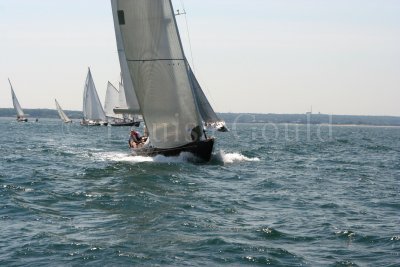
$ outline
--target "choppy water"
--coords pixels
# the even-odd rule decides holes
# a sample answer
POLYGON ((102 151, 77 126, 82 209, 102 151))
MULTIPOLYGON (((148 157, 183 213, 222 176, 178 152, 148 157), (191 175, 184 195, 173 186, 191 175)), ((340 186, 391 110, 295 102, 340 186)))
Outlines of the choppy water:
POLYGON ((77 124, 66 126, 55 120, 42 120, 38 123, 18 123, 11 119, 1 118, 0 123, 0 266, 77 265, 212 266, 266 265, 281 266, 400 266, 400 128, 356 127, 329 127, 284 125, 240 124, 228 134, 216 133, 217 145, 212 161, 208 164, 189 163, 184 156, 173 158, 158 157, 152 158, 130 156, 127 147, 128 128, 93 127, 88 129, 77 124))

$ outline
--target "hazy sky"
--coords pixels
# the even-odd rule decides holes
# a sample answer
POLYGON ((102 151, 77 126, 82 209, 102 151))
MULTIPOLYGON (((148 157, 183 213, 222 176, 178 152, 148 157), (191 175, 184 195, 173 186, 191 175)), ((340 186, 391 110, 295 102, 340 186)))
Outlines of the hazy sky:
MULTIPOLYGON (((223 0, 174 0, 175 9, 182 9, 182 3, 186 8, 195 72, 216 111, 225 112, 292 113, 305 113, 312 105, 314 112, 337 114, 384 115, 400 115, 400 1, 396 0, 223 0)), ((0 0, 0 107, 12 107, 11 96, 7 79, 9 76, 23 108, 54 108, 55 97, 64 109, 81 110, 83 88, 88 66, 90 66, 100 98, 104 102, 107 80, 117 84, 120 72, 116 48, 110 0, 0 0)), ((188 47, 186 24, 184 16, 177 17, 188 58, 192 61, 188 47)))

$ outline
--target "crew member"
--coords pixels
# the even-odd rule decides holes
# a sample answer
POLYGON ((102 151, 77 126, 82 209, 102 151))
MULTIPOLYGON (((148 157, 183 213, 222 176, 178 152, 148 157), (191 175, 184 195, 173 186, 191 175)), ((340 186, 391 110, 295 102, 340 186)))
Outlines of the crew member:
POLYGON ((129 146, 132 148, 138 148, 139 144, 141 144, 142 140, 142 136, 141 138, 140 133, 135 130, 131 130, 130 137, 128 143, 129 141, 129 146))

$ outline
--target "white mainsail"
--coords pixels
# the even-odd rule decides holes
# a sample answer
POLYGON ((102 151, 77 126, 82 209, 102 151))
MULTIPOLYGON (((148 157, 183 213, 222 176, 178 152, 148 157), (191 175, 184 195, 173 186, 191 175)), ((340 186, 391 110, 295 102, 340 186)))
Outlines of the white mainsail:
POLYGON ((10 81, 10 79, 8 79, 11 89, 11 90, 13 105, 18 117, 25 117, 25 115, 18 100, 14 91, 12 85, 10 81))
POLYGON ((126 58, 120 26, 118 22, 118 18, 116 5, 117 5, 116 1, 112 1, 112 8, 113 12, 114 24, 116 39, 118 53, 121 71, 121 76, 125 90, 127 91, 122 93, 124 93, 125 101, 123 101, 124 105, 117 108, 121 110, 120 113, 140 114, 140 106, 137 98, 136 93, 133 87, 133 83, 131 78, 126 58))
POLYGON ((65 114, 65 113, 62 109, 57 100, 55 98, 55 102, 58 113, 61 119, 66 123, 69 123, 73 121, 65 114))
POLYGON ((96 90, 90 69, 91 68, 89 68, 87 76, 85 83, 83 99, 83 111, 84 119, 89 120, 97 120, 105 122, 106 120, 106 116, 96 90))
POLYGON ((130 75, 137 98, 140 104, 141 112, 150 134, 152 144, 159 148, 168 148, 181 146, 192 142, 194 134, 199 138, 202 134, 202 122, 195 99, 193 86, 189 74, 189 67, 185 58, 174 15, 171 0, 139 0, 133 1, 111 0, 115 24, 119 24, 123 48, 130 75))
POLYGON ((119 106, 119 96, 120 92, 115 88, 116 87, 109 82, 108 81, 106 95, 105 99, 104 110, 107 117, 114 118, 121 118, 122 120, 122 115, 116 114, 113 112, 114 108, 119 106))

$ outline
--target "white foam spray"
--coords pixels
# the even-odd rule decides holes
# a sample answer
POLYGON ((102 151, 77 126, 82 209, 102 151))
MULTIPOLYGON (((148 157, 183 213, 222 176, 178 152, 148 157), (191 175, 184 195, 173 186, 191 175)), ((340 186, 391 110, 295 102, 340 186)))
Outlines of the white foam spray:
MULTIPOLYGON (((186 152, 181 153, 179 156, 167 157, 162 155, 158 155, 153 157, 140 156, 136 156, 128 153, 112 152, 102 152, 98 153, 94 153, 93 155, 97 160, 104 161, 124 162, 139 163, 145 162, 168 163, 179 163, 196 162, 200 162, 193 154, 186 152)), ((221 150, 222 151, 215 152, 212 156, 212 161, 220 162, 224 164, 232 164, 238 162, 257 162, 261 160, 257 157, 251 158, 247 157, 239 153, 227 153, 221 150)))
POLYGON ((182 153, 178 156, 172 157, 166 157, 162 155, 158 155, 153 157, 139 156, 133 155, 128 153, 106 152, 101 153, 97 153, 96 156, 97 159, 103 161, 126 162, 137 163, 146 162, 169 163, 180 163, 189 162, 195 160, 195 158, 192 154, 188 153, 182 153))
POLYGON ((247 157, 239 153, 233 152, 235 153, 227 153, 222 150, 219 150, 214 156, 216 159, 224 163, 225 164, 231 164, 237 162, 256 162, 260 161, 260 159, 256 157, 252 158, 247 157))

